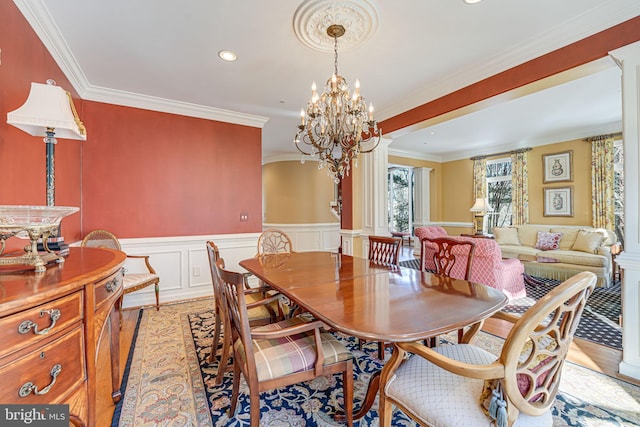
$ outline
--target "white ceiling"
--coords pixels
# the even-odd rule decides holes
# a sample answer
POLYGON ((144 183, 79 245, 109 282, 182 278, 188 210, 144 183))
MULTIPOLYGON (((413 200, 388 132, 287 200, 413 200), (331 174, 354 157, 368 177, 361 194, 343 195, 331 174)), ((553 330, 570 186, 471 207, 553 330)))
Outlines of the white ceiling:
MULTIPOLYGON (((298 158, 292 141, 299 118, 299 112, 309 98, 311 81, 322 84, 333 71, 333 52, 320 52, 304 45, 294 34, 293 17, 302 0, 134 0, 14 0, 83 99, 94 100, 263 127, 263 160, 298 158), (232 63, 221 62, 216 52, 225 49, 237 52, 238 60, 232 63)), ((459 0, 369 0, 377 14, 377 30, 369 40, 357 47, 339 54, 339 71, 352 85, 357 76, 361 83, 361 94, 375 106, 378 122, 639 15, 640 0, 486 0, 470 6, 459 0)), ((607 58, 579 72, 582 77, 574 80, 576 73, 568 73, 550 89, 526 95, 520 92, 503 96, 451 115, 450 120, 438 119, 392 134, 391 151, 437 160, 448 160, 511 148, 537 145, 621 130, 620 70, 607 58)), ((306 0, 308 4, 326 0, 306 0)))

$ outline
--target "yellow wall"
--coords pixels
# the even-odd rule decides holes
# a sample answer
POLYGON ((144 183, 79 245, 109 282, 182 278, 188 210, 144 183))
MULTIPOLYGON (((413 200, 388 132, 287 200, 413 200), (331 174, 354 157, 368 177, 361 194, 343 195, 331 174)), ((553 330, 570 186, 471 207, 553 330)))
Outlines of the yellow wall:
POLYGON ((591 167, 591 144, 580 139, 571 141, 537 147, 528 153, 529 189, 529 223, 536 224, 585 225, 590 226, 592 222, 591 167), (543 155, 563 152, 573 150, 573 181, 543 184, 543 155), (543 217, 544 188, 565 187, 573 187, 573 217, 543 217))
MULTIPOLYGON (((591 225, 591 145, 582 140, 573 140, 564 142, 536 147, 528 152, 529 223, 536 224, 582 225, 591 225), (563 152, 573 150, 573 181, 548 184, 543 184, 543 170, 542 155, 563 152), (547 217, 543 216, 543 188, 562 187, 573 186, 573 217, 547 217)), ((473 203, 472 189, 473 185, 473 162, 469 159, 442 163, 442 197, 440 201, 442 205, 444 214, 439 221, 446 222, 469 222, 473 221, 473 214, 468 211, 473 203)), ((464 229, 447 227, 450 233, 468 232, 472 229, 464 229)), ((506 156, 497 156, 492 158, 500 158, 506 156)))
MULTIPOLYGON (((528 154, 529 188, 529 222, 534 224, 591 225, 591 159, 590 145, 582 140, 573 140, 533 148, 528 154), (543 172, 542 155, 569 151, 573 151, 573 182, 543 184, 543 172), (543 188, 573 186, 574 217, 543 217, 543 188)), ((323 223, 338 222, 330 212, 329 204, 334 198, 334 185, 324 169, 318 171, 317 162, 282 161, 263 165, 264 223, 323 223)), ((453 223, 468 223, 469 227, 446 227, 451 234, 467 233, 472 231, 473 214, 469 210, 473 203, 473 161, 465 159, 442 163, 395 156, 389 156, 388 164, 431 168, 430 191, 431 218, 432 222, 453 223)), ((362 182, 356 168, 354 174, 354 228, 361 228, 362 208, 362 182)))
POLYGON ((326 169, 319 170, 317 161, 308 161, 303 164, 299 161, 282 161, 263 165, 263 176, 264 222, 275 224, 296 224, 329 223, 339 222, 330 210, 330 202, 334 200, 334 182, 327 174, 326 169))

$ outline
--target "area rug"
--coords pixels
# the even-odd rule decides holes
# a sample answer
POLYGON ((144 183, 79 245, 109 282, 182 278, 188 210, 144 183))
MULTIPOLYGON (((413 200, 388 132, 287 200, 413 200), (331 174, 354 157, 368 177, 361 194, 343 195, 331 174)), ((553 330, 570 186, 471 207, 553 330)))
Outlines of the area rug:
MULTIPOLYGON (((580 338, 617 349, 622 351, 622 329, 618 322, 621 311, 621 286, 618 280, 609 288, 596 288, 589 298, 575 335, 580 338)), ((539 286, 533 286, 525 283, 526 291, 526 297, 513 300, 503 310, 510 313, 522 314, 539 299, 561 282, 556 280, 543 278, 535 278, 543 283, 539 286)), ((419 260, 408 260, 399 262, 403 266, 420 270, 419 260)))
MULTIPOLYGON (((171 306, 163 306, 160 311, 144 310, 134 350, 119 420, 114 418, 114 426, 249 426, 249 408, 246 384, 242 381, 239 407, 234 418, 228 418, 227 411, 230 401, 232 372, 226 374, 222 385, 215 387, 214 382, 217 364, 208 364, 214 318, 210 299, 171 306)), ((560 390, 554 408, 554 426, 640 426, 640 388, 567 362, 564 368, 560 390)), ((342 386, 340 376, 336 375, 268 392, 261 393, 261 426, 338 426, 332 416, 342 407, 342 386)), ((360 352, 354 338, 337 334, 354 355, 354 405, 357 409, 363 400, 370 375, 382 367, 382 363, 374 357, 377 349, 376 343, 370 343, 360 352)), ((475 343, 493 352, 500 348, 501 339, 481 332, 475 343)), ((364 419, 356 422, 356 426, 378 426, 377 402, 364 419)), ((393 426, 415 426, 402 414, 395 410, 393 426)))

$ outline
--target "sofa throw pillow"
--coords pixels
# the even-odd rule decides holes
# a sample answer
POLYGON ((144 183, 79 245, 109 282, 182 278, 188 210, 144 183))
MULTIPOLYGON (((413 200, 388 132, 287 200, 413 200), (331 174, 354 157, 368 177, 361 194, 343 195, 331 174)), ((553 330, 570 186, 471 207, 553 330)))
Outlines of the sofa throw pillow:
POLYGON ((562 237, 562 233, 538 232, 537 237, 535 248, 545 251, 552 250, 557 250, 559 247, 559 243, 562 237))
POLYGON ((493 227, 492 232, 493 232, 495 241, 500 245, 515 245, 519 246, 520 242, 518 236, 518 232, 516 228, 512 227, 493 227))
POLYGON ((584 230, 580 230, 572 247, 572 250, 585 252, 590 253, 596 253, 602 244, 605 239, 601 233, 597 232, 593 232, 584 230))

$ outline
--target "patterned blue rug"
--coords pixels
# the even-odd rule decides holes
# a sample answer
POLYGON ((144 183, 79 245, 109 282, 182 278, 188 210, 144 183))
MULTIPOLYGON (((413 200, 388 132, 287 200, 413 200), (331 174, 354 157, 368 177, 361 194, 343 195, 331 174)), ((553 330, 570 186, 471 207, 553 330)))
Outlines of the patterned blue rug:
MULTIPOLYGON (((609 288, 596 288, 589 298, 576 332, 576 337, 617 349, 622 351, 622 329, 618 322, 621 311, 621 286, 618 280, 609 288)), ((561 282, 552 279, 536 278, 544 283, 537 287, 525 284, 527 296, 511 301, 504 311, 513 313, 522 314, 540 298, 561 282)), ((420 270, 418 259, 400 261, 400 265, 420 270)))
MULTIPOLYGON (((554 426, 640 426, 640 392, 639 388, 567 362, 563 370, 563 381, 554 406, 554 426)), ((261 393, 261 426, 335 426, 342 425, 334 420, 334 414, 343 407, 341 375, 333 375, 308 382, 261 393)), ((232 372, 227 372, 220 387, 214 384, 218 361, 210 365, 207 360, 209 356, 214 319, 211 311, 187 315, 193 338, 214 426, 249 426, 249 402, 247 385, 241 381, 239 407, 234 418, 228 419, 227 412, 230 404, 232 381, 232 372)), ((360 408, 371 374, 381 369, 383 365, 375 356, 377 349, 375 341, 365 344, 363 351, 359 351, 354 337, 336 334, 354 355, 354 408, 360 408)), ((476 343, 490 351, 500 347, 501 339, 481 332, 476 343)), ((356 426, 378 426, 377 400, 374 406, 363 419, 355 423, 356 426)), ((392 426, 416 426, 413 422, 399 411, 395 411, 392 426)))

